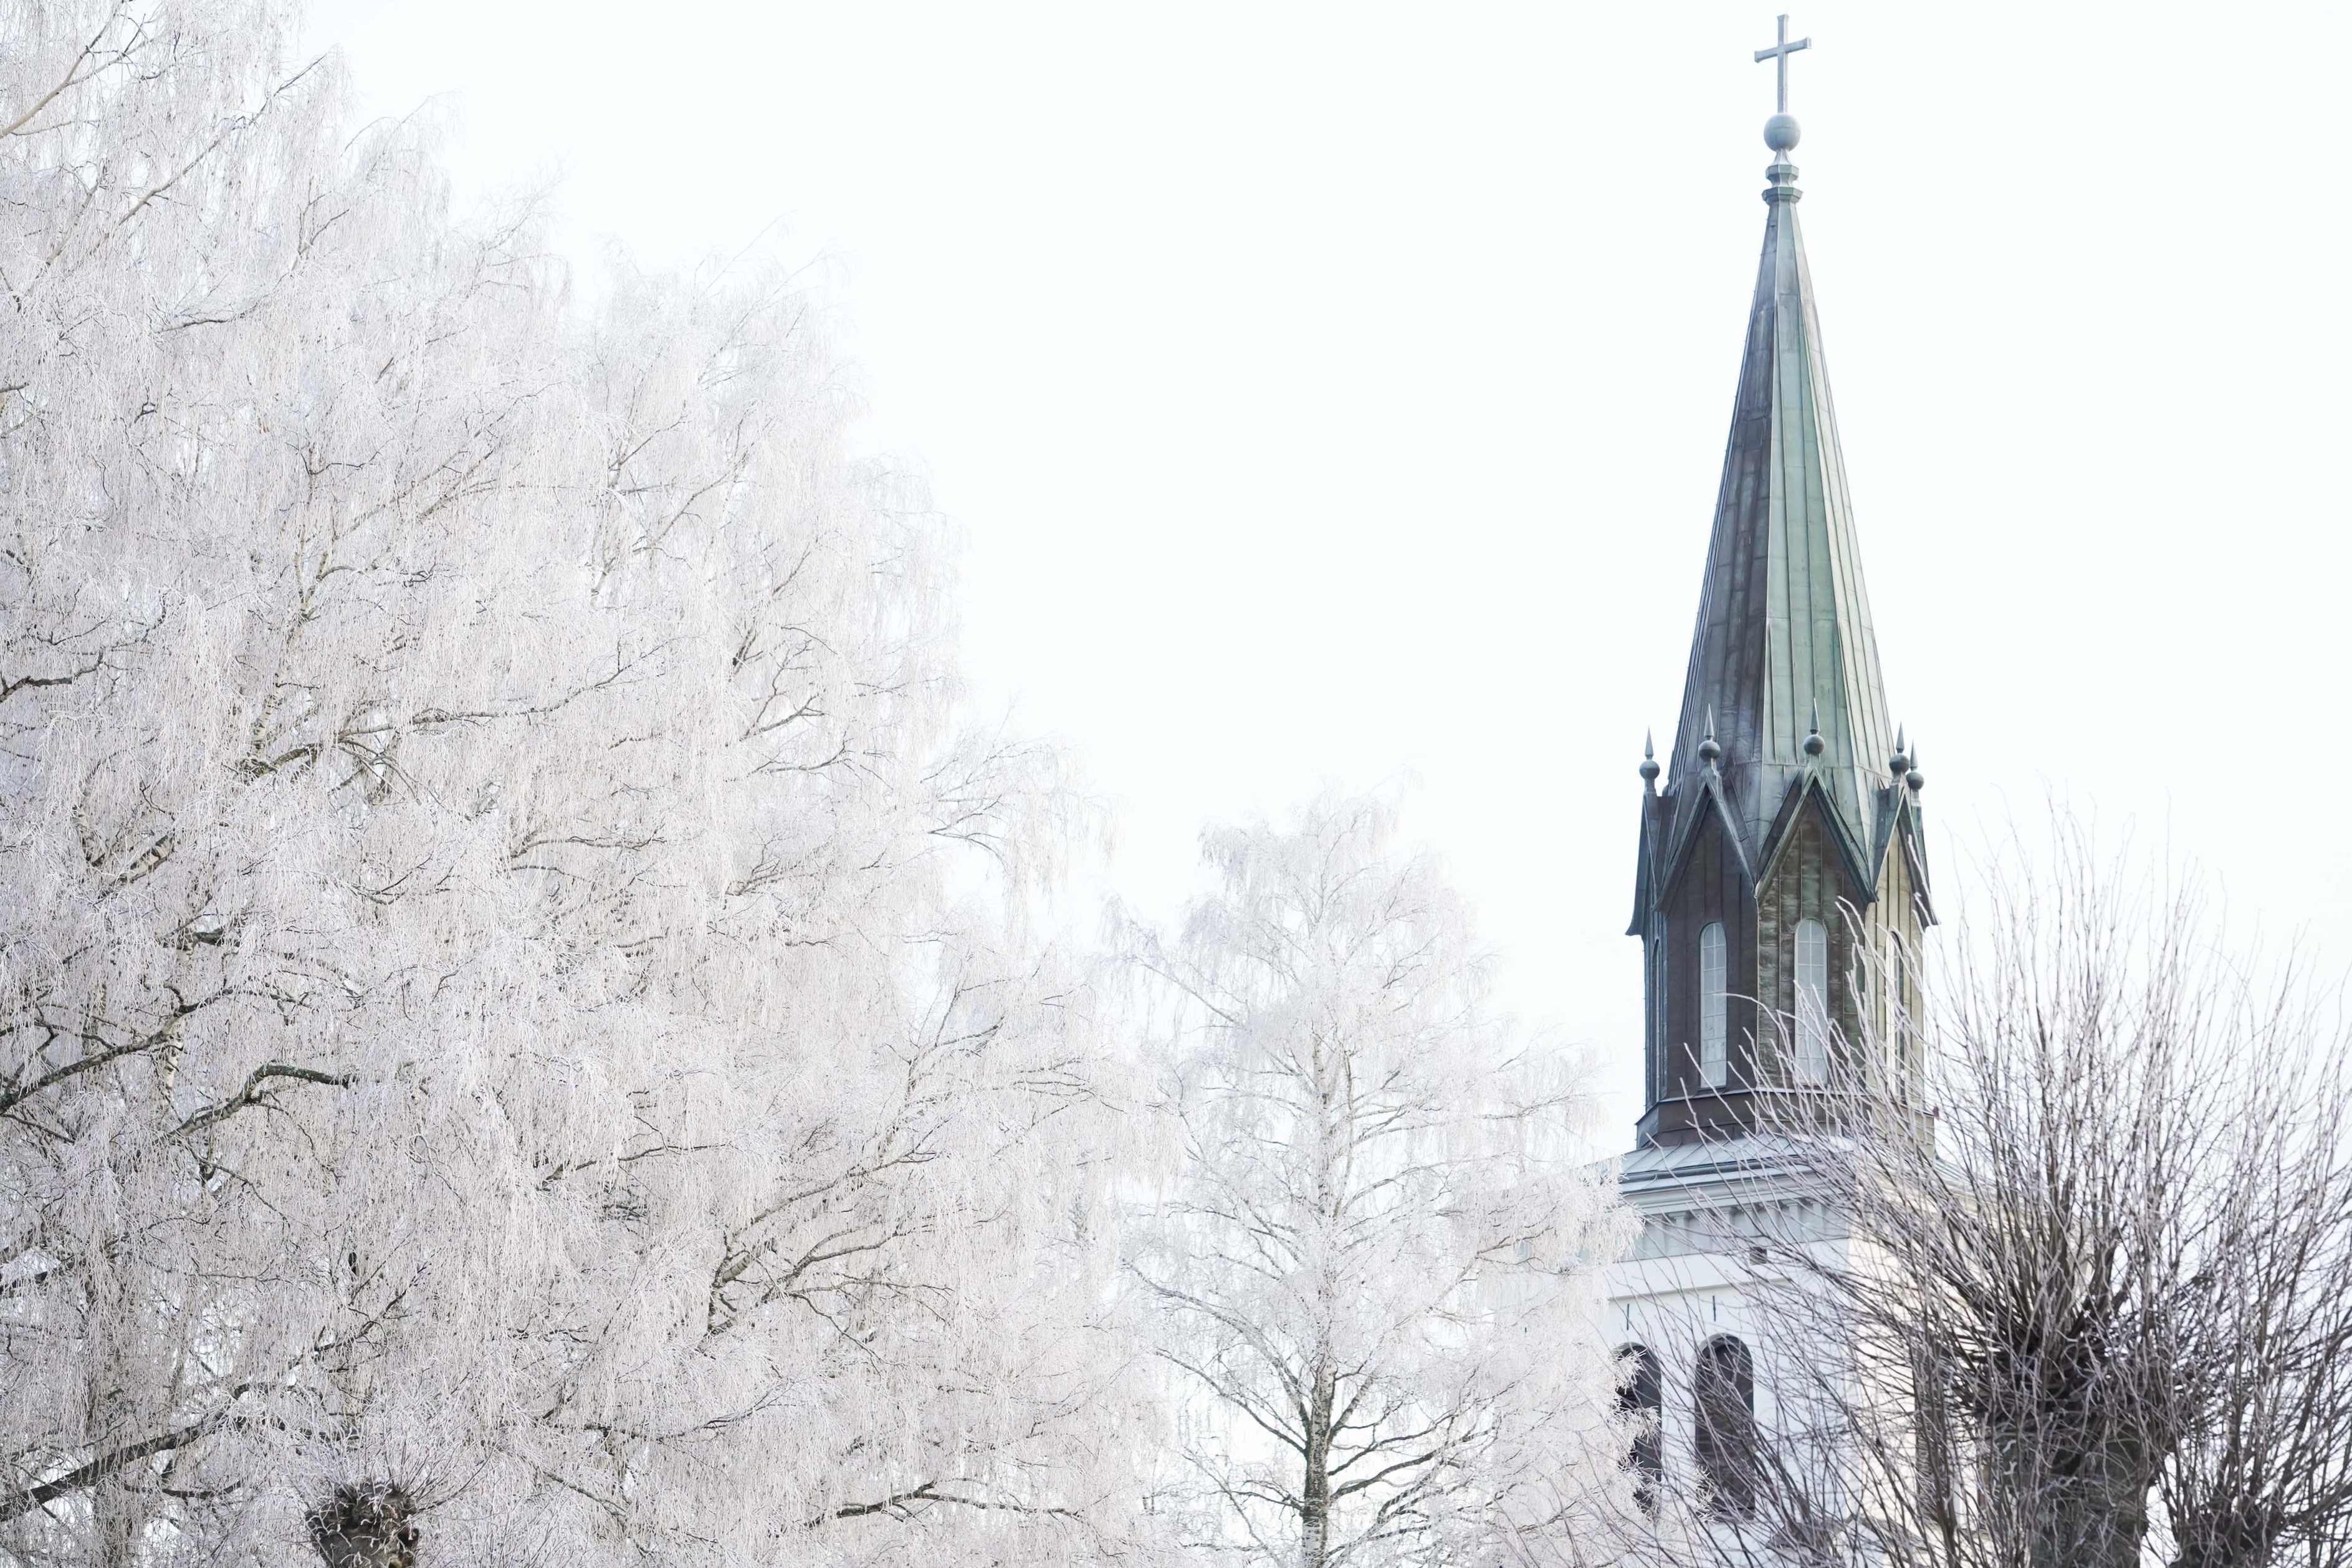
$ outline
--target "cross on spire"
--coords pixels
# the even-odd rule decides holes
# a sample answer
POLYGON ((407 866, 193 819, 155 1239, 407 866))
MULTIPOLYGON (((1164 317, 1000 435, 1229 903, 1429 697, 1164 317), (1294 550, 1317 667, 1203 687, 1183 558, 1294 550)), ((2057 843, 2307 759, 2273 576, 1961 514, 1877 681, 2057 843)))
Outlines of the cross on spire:
POLYGON ((1790 41, 1788 37, 1788 15, 1782 14, 1777 19, 1778 41, 1775 46, 1757 51, 1754 58, 1759 64, 1769 58, 1775 61, 1777 69, 1777 113, 1788 113, 1788 56, 1810 47, 1810 37, 1790 41))

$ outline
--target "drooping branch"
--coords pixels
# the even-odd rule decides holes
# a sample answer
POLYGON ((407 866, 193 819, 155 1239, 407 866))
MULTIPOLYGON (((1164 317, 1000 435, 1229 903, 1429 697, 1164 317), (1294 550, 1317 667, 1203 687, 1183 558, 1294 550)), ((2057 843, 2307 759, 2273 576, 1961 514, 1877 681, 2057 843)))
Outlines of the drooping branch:
POLYGON ((0 1523, 87 1489, 140 1461, 190 1446, 216 1432, 228 1428, 243 1419, 226 1406, 205 1418, 136 1442, 112 1448, 60 1475, 12 1492, 0 1493, 0 1523))
POLYGON ((290 1080, 346 1089, 357 1081, 354 1074, 332 1073, 281 1063, 268 1063, 252 1070, 239 1092, 226 1100, 192 1113, 165 1136, 174 1138, 214 1126, 248 1107, 273 1103, 268 1097, 267 1085, 273 1080, 290 1080))

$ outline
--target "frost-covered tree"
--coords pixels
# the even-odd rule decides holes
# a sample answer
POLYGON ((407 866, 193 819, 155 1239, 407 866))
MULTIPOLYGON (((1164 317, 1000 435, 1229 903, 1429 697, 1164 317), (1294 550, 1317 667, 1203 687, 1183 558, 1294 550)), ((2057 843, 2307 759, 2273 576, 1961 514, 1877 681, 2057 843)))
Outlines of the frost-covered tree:
POLYGON ((1292 826, 1213 830, 1204 849, 1222 883, 1171 942, 1138 930, 1130 950, 1158 994, 1164 1112, 1174 1127, 1181 1161, 1165 1194, 1135 1226, 1129 1275, 1155 1316, 1158 1345, 1184 1402, 1183 1479, 1169 1486, 1170 1504, 1188 1512, 1194 1549, 1304 1567, 1546 1558, 1584 1524, 1577 1505, 1609 1490, 1617 1451, 1609 1428, 1617 1370, 1599 1335, 1594 1269, 1622 1234, 1606 1183, 1576 1161, 1570 1136, 1588 1108, 1576 1086, 1488 1012, 1488 961, 1475 942, 1465 910, 1431 859, 1394 849, 1392 809, 1375 800, 1323 797, 1292 826))
POLYGON ((296 1559, 344 1498, 397 1497, 426 1562, 1052 1561, 1111 1540, 1129 1448, 1096 1194, 1110 1138, 1086 989, 1021 918, 1068 833, 1055 758, 958 721, 950 553, 918 489, 844 450, 851 407, 808 300, 770 278, 623 276, 592 312, 535 249, 529 211, 453 221, 428 143, 413 126, 349 127, 334 66, 289 64, 289 14, 273 0, 12 0, 0 9, 0 1562, 121 1564, 296 1559))

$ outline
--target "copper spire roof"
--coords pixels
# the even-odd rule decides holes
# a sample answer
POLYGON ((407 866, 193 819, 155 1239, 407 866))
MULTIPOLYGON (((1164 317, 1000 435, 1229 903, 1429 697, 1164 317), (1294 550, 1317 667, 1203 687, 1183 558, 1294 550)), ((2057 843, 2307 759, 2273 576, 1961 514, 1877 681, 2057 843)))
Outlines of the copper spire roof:
POLYGON ((1796 169, 1783 156, 1768 169, 1768 221, 1667 789, 1677 800, 1671 837, 1683 840, 1707 791, 1701 746, 1710 731, 1721 746, 1719 790, 1752 875, 1762 870, 1776 848, 1774 826, 1809 772, 1819 778, 1859 867, 1877 859, 1893 744, 1811 282, 1797 214, 1796 169), (1819 757, 1808 756, 1807 741, 1817 723, 1819 757))

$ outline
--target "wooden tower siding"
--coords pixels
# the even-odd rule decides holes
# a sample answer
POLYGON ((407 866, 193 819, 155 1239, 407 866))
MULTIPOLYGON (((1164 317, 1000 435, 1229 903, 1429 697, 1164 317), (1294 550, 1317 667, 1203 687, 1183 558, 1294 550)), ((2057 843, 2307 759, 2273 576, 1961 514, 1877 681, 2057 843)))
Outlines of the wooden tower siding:
POLYGON ((1727 834, 1718 820, 1703 829, 1685 869, 1667 905, 1665 946, 1668 978, 1687 977, 1687 984, 1667 985, 1666 1037, 1673 1043, 1663 1093, 1679 1100, 1709 1093, 1700 1075, 1699 932, 1710 922, 1722 922, 1727 941, 1728 1093, 1745 1088, 1750 1081, 1747 1042, 1755 1026, 1752 998, 1759 994, 1756 982, 1755 903, 1727 834))
POLYGON ((1798 924, 1808 918, 1821 921, 1828 933, 1829 1014, 1834 1035, 1853 1043, 1862 1040, 1861 1016, 1848 982, 1856 956, 1856 933, 1850 913, 1869 900, 1839 868, 1837 851, 1815 810, 1804 809, 1789 834, 1790 841, 1759 902, 1757 943, 1761 955, 1757 994, 1770 1009, 1780 1025, 1759 1034, 1764 1081, 1779 1088, 1796 1084, 1796 1066, 1787 1053, 1792 1047, 1795 1026, 1795 934, 1798 924))
MULTIPOLYGON (((1863 914, 1864 933, 1875 963, 1868 1005, 1872 1037, 1889 1052, 1898 1044, 1898 1025, 1914 1033, 1921 1002, 1918 981, 1922 938, 1932 917, 1923 889, 1912 874, 1911 862, 1918 847, 1908 824, 1900 827, 1885 856, 1876 898, 1863 914), (1900 958, 1889 946, 1890 936, 1902 944, 1900 958)), ((1883 1058, 1875 1065, 1885 1073, 1888 1093, 1905 1106, 1922 1107, 1925 1102, 1924 1058, 1913 1038, 1899 1079, 1893 1073, 1896 1064, 1883 1058)))

